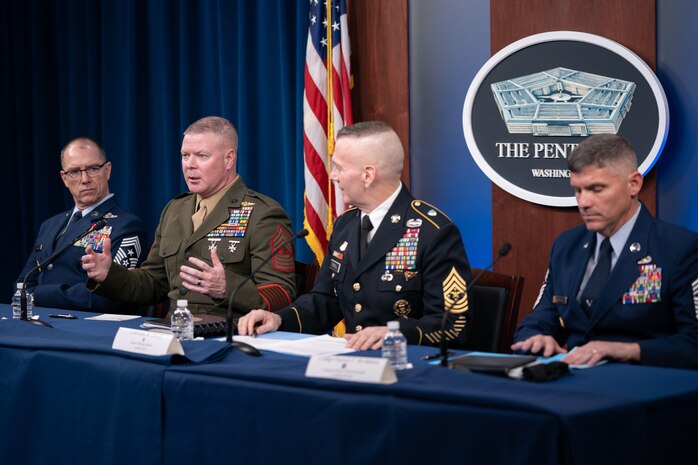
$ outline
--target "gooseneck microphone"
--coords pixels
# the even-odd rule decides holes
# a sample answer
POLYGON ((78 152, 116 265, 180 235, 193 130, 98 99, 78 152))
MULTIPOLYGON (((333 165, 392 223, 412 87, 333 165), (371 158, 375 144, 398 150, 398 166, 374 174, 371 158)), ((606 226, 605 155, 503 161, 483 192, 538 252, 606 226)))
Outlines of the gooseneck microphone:
POLYGON ((38 320, 27 320, 27 304, 26 283, 30 275, 37 271, 41 273, 45 265, 52 261, 75 243, 79 241, 93 231, 103 229, 108 222, 102 218, 87 229, 71 240, 45 260, 39 263, 25 274, 23 281, 23 286, 20 294, 21 298, 21 314, 20 319, 44 326, 50 326, 49 324, 38 320))
POLYGON ((301 229, 290 238, 283 242, 246 277, 234 288, 229 297, 226 320, 226 342, 230 343, 232 346, 249 355, 258 356, 262 354, 254 347, 246 343, 239 341, 233 341, 233 320, 232 305, 235 296, 243 286, 252 279, 260 269, 270 261, 276 254, 290 243, 299 238, 306 237, 309 233, 307 229, 301 229))
MULTIPOLYGON (((445 334, 445 327, 448 315, 451 311, 452 304, 447 308, 445 310, 442 318, 440 331, 441 335, 440 344, 440 365, 444 367, 448 367, 448 357, 447 344, 445 334)), ((497 262, 511 251, 512 246, 508 243, 504 243, 498 252, 497 257, 486 267, 482 269, 468 285, 467 290, 469 293, 473 286, 477 283, 487 270, 491 269, 497 262)))

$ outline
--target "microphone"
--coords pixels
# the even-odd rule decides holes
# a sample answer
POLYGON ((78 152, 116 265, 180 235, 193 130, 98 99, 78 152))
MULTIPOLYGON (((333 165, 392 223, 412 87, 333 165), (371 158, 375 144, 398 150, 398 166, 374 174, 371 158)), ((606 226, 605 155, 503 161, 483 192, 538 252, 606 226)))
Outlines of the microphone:
MULTIPOLYGON (((80 240, 95 230, 99 230, 105 227, 108 222, 102 218, 63 246, 44 261, 39 263, 25 274, 23 281, 23 287, 21 291, 21 314, 20 319, 26 321, 27 321, 27 306, 26 283, 29 276, 36 271, 43 272, 42 267, 53 260, 64 252, 76 242, 80 240)), ((52 327, 50 325, 40 320, 28 320, 39 325, 52 327)))
MULTIPOLYGON (((447 344, 445 334, 445 327, 448 316, 451 310, 452 304, 445 310, 442 318, 440 332, 441 332, 440 347, 440 366, 447 367, 448 365, 448 359, 447 344)), ((481 270, 470 283, 467 288, 468 292, 473 288, 473 286, 477 283, 487 270, 491 269, 496 263, 510 252, 512 247, 509 243, 504 243, 498 252, 497 257, 486 267, 481 270)))
POLYGON ((261 354, 257 349, 249 344, 239 341, 233 341, 233 322, 232 305, 234 297, 245 284, 252 279, 261 268, 265 265, 281 250, 287 245, 296 239, 306 237, 309 233, 307 229, 301 229, 290 238, 282 242, 280 246, 273 250, 271 254, 234 288, 230 295, 227 309, 226 324, 226 342, 230 343, 232 346, 249 355, 260 356, 261 354))

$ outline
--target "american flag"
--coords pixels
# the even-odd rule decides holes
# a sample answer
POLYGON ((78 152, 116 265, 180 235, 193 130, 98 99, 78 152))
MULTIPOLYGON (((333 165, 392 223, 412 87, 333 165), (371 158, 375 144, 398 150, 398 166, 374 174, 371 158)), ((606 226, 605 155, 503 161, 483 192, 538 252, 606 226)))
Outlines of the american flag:
POLYGON ((320 264, 324 258, 334 219, 346 209, 340 195, 335 195, 335 188, 329 177, 331 167, 330 158, 333 152, 336 133, 344 126, 352 124, 350 55, 347 14, 345 0, 310 0, 310 12, 304 81, 304 174, 305 180, 304 225, 310 234, 305 238, 320 264))

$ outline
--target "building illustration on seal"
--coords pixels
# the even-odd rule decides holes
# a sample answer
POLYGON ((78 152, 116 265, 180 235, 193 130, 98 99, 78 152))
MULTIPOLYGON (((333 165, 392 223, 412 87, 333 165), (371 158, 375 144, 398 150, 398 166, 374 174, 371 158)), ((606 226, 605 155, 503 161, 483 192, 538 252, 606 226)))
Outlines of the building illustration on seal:
POLYGON ((585 136, 601 133, 617 133, 625 116, 629 112, 636 83, 570 69, 558 67, 553 69, 494 83, 491 87, 497 106, 510 134, 531 134, 535 136, 585 136))

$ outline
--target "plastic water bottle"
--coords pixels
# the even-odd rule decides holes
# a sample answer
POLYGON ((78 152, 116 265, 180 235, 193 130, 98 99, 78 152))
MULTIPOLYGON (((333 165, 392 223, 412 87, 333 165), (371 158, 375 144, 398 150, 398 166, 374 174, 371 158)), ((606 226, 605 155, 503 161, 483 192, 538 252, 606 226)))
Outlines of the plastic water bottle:
MULTIPOLYGON (((13 319, 21 319, 21 292, 23 288, 23 283, 19 281, 16 285, 16 291, 12 297, 12 301, 13 319)), ((27 307, 26 311, 27 315, 27 320, 31 319, 33 314, 33 295, 27 291, 26 295, 27 303, 27 307)))
POLYGON ((180 340, 193 340, 194 326, 193 316, 188 307, 188 301, 184 299, 177 300, 177 307, 171 317, 171 332, 180 340))
POLYGON ((405 337, 400 331, 399 321, 396 320, 387 322, 388 332, 382 342, 382 357, 387 359, 392 367, 396 370, 402 370, 408 368, 407 353, 407 342, 405 337))

